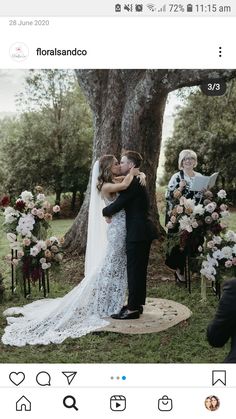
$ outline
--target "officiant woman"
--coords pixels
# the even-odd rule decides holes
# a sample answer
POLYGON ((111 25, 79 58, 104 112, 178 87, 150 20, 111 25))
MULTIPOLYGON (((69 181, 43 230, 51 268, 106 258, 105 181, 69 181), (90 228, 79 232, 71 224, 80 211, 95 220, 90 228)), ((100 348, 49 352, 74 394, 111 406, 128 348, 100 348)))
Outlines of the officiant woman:
MULTIPOLYGON (((170 213, 174 206, 178 204, 181 196, 188 198, 195 199, 197 205, 202 197, 202 192, 194 192, 190 190, 195 176, 202 176, 200 172, 195 171, 197 164, 197 155, 193 150, 185 149, 180 152, 178 162, 179 171, 172 176, 168 184, 166 195, 166 225, 170 219, 170 213)), ((170 253, 166 257, 166 265, 175 270, 175 278, 177 282, 185 282, 184 275, 184 271, 187 249, 180 249, 179 245, 173 247, 170 253)), ((174 229, 168 229, 168 235, 170 239, 171 234, 178 232, 174 229)))

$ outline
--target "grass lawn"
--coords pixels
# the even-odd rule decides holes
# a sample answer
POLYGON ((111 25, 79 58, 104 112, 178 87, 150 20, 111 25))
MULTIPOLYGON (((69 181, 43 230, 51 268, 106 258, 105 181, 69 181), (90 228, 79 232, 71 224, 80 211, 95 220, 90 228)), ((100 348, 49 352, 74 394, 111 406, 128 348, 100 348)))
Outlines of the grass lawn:
MULTIPOLYGON (((212 294, 211 288, 208 289, 208 299, 207 304, 200 303, 200 282, 194 278, 192 294, 188 293, 184 287, 176 285, 171 278, 165 281, 161 279, 163 271, 160 267, 162 263, 159 253, 152 252, 149 270, 148 296, 175 300, 189 307, 193 314, 190 319, 179 324, 161 333, 140 335, 125 335, 108 332, 95 332, 78 339, 67 339, 63 344, 44 346, 38 345, 19 348, 5 346, 0 343, 0 362, 11 363, 102 363, 106 362, 123 363, 169 363, 173 362, 180 363, 201 363, 222 362, 229 349, 229 344, 223 349, 210 348, 205 337, 207 324, 212 319, 218 302, 216 297, 212 294)), ((82 258, 77 266, 78 261, 65 261, 62 265, 62 269, 60 275, 54 277, 51 282, 51 297, 62 296, 72 288, 78 279, 83 276, 82 258), (73 276, 74 284, 69 280, 73 276), (70 275, 72 270, 75 275, 70 275)), ((8 293, 7 298, 0 308, 0 335, 2 335, 5 325, 5 319, 1 314, 4 309, 10 306, 25 304, 25 300, 19 296, 8 293)), ((73 220, 57 220, 52 223, 52 235, 61 235, 68 230, 73 220)), ((8 248, 4 233, 0 231, 0 255, 4 256, 8 252, 8 248)), ((10 277, 9 270, 1 259, 0 268, 5 278, 10 277)), ((236 229, 236 212, 231 215, 231 228, 236 229)), ((163 275, 171 277, 169 273, 163 275)))

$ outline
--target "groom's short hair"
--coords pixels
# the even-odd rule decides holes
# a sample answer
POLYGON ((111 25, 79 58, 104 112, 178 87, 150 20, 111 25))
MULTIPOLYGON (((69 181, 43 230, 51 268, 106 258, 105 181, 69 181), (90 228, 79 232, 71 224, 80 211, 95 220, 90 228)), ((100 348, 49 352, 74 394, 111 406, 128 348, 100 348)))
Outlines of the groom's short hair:
POLYGON ((142 158, 141 154, 135 151, 128 150, 123 153, 122 152, 122 156, 126 156, 128 160, 129 160, 134 163, 135 167, 139 168, 141 165, 143 159, 142 158))

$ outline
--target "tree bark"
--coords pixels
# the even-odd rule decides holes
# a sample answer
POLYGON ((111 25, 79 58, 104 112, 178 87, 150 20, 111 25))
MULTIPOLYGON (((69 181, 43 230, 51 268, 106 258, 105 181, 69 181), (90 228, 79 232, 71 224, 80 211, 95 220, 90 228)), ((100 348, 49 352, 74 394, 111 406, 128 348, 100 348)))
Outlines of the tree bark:
MULTIPOLYGON (((181 87, 198 85, 212 78, 228 80, 236 76, 236 70, 75 70, 78 81, 86 96, 93 112, 94 119, 93 164, 102 154, 115 154, 118 158, 122 150, 132 149, 141 153, 144 160, 142 170, 147 174, 147 186, 150 197, 152 218, 156 221, 159 232, 163 231, 159 221, 156 200, 156 172, 158 166, 162 134, 163 117, 168 93, 181 87)), ((90 180, 82 207, 71 228, 65 236, 65 248, 70 252, 83 252, 86 246, 87 222, 90 192, 90 180)))

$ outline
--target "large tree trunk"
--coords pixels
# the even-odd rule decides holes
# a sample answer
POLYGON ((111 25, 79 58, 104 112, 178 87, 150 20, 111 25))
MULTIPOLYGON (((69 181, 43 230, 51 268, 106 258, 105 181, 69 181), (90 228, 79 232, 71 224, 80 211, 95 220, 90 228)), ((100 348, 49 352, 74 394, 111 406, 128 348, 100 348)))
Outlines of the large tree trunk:
MULTIPOLYGON (((94 122, 93 164, 102 154, 115 154, 118 158, 122 150, 132 149, 141 153, 144 159, 143 170, 147 176, 147 185, 150 197, 152 217, 156 221, 158 229, 162 231, 159 220, 155 196, 156 186, 156 174, 159 158, 162 134, 162 126, 166 100, 169 92, 182 87, 197 85, 212 78, 220 78, 228 80, 236 76, 236 71, 232 70, 75 70, 80 85, 83 89, 93 112, 94 122)), ((85 198, 79 213, 65 238, 65 247, 70 251, 83 251, 86 245, 87 221, 90 192, 90 180, 89 182, 85 198)))

